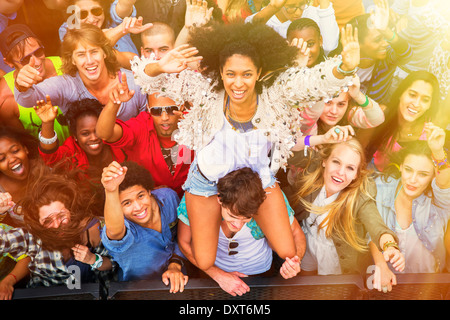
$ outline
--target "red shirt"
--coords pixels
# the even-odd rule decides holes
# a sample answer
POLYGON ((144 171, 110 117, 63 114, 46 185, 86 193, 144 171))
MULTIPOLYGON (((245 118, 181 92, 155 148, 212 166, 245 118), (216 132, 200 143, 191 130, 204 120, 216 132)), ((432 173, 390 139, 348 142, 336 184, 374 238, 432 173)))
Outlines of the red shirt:
POLYGON ((166 186, 176 191, 180 198, 184 193, 182 187, 187 177, 191 163, 194 157, 194 152, 189 149, 185 146, 179 145, 178 154, 175 164, 174 162, 175 170, 174 175, 171 174, 162 154, 160 141, 155 130, 153 120, 148 112, 141 112, 138 116, 127 121, 123 121, 119 119, 115 120, 123 129, 123 137, 110 145, 122 149, 126 154, 128 160, 134 161, 149 170, 155 182, 155 186, 166 186))
MULTIPOLYGON (((72 168, 78 168, 85 171, 90 167, 87 156, 85 152, 78 144, 75 140, 73 136, 69 136, 62 145, 57 148, 55 152, 49 153, 45 153, 39 147, 39 152, 44 161, 48 166, 53 167, 55 164, 64 159, 68 159, 68 162, 72 164, 72 168)), ((126 154, 119 148, 110 146, 110 149, 112 153, 113 160, 114 160, 120 163, 125 160, 126 154)))

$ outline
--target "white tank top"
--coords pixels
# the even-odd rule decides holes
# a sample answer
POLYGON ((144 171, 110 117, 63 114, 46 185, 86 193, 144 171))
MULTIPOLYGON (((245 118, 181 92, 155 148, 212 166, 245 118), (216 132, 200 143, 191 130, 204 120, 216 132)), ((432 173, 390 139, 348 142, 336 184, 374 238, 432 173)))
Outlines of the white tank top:
POLYGON ((263 273, 270 269, 272 262, 272 250, 269 246, 265 237, 256 241, 246 223, 232 238, 227 238, 223 232, 222 228, 220 228, 218 244, 215 265, 226 272, 238 271, 247 275, 253 275, 263 273), (239 252, 237 254, 229 255, 229 244, 231 241, 239 243, 237 247, 231 250, 239 252))
POLYGON ((228 121, 224 115, 224 124, 220 131, 216 133, 212 141, 197 153, 198 165, 202 173, 208 180, 216 182, 228 173, 240 168, 249 167, 260 175, 264 188, 270 184, 272 174, 269 166, 270 162, 268 155, 271 148, 271 143, 264 134, 262 130, 257 129, 242 133, 235 131, 228 121))

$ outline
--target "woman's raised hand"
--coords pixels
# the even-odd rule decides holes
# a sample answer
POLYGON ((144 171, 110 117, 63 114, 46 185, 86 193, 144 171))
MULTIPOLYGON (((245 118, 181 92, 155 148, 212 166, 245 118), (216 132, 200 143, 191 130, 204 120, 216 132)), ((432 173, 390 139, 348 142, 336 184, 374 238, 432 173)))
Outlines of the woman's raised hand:
POLYGON ((36 106, 33 107, 38 117, 41 119, 42 123, 53 123, 57 116, 58 112, 58 108, 57 106, 53 106, 49 95, 46 95, 46 100, 39 100, 36 102, 36 106))
POLYGON ((445 131, 441 128, 437 126, 430 122, 429 122, 425 124, 425 131, 427 135, 427 139, 428 145, 430 148, 433 154, 437 154, 443 151, 444 146, 445 142, 445 131))
POLYGON ((341 41, 343 49, 341 54, 342 58, 342 64, 341 68, 346 71, 350 71, 355 69, 359 65, 360 61, 360 48, 358 40, 358 32, 357 28, 353 28, 350 24, 348 24, 341 29, 341 41))

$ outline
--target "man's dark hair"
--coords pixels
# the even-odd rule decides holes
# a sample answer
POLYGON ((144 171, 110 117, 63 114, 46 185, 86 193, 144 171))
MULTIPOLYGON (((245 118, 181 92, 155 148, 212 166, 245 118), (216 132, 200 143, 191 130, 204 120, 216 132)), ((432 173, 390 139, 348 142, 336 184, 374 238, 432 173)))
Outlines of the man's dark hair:
POLYGON ((153 178, 149 171, 145 168, 133 161, 126 161, 121 163, 121 166, 124 166, 128 168, 125 177, 123 181, 119 186, 119 193, 131 187, 138 185, 142 187, 147 190, 152 190, 155 185, 153 178))
POLYGON ((245 167, 231 172, 219 180, 217 185, 218 191, 218 195, 223 207, 229 210, 234 216, 242 216, 249 218, 256 214, 259 208, 266 198, 266 194, 262 186, 261 180, 258 174, 248 167, 245 167))

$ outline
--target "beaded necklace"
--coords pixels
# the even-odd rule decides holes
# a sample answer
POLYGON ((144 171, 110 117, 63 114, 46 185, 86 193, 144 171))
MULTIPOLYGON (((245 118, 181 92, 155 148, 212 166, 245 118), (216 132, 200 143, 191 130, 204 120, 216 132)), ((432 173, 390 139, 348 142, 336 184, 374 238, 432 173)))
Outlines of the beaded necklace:
MULTIPOLYGON (((231 117, 230 99, 228 95, 227 97, 225 109, 225 115, 228 121, 232 126, 234 130, 242 133, 250 131, 255 129, 255 128, 252 122, 254 115, 248 120, 244 121, 239 121, 231 117)), ((257 107, 259 101, 257 95, 257 107)))

